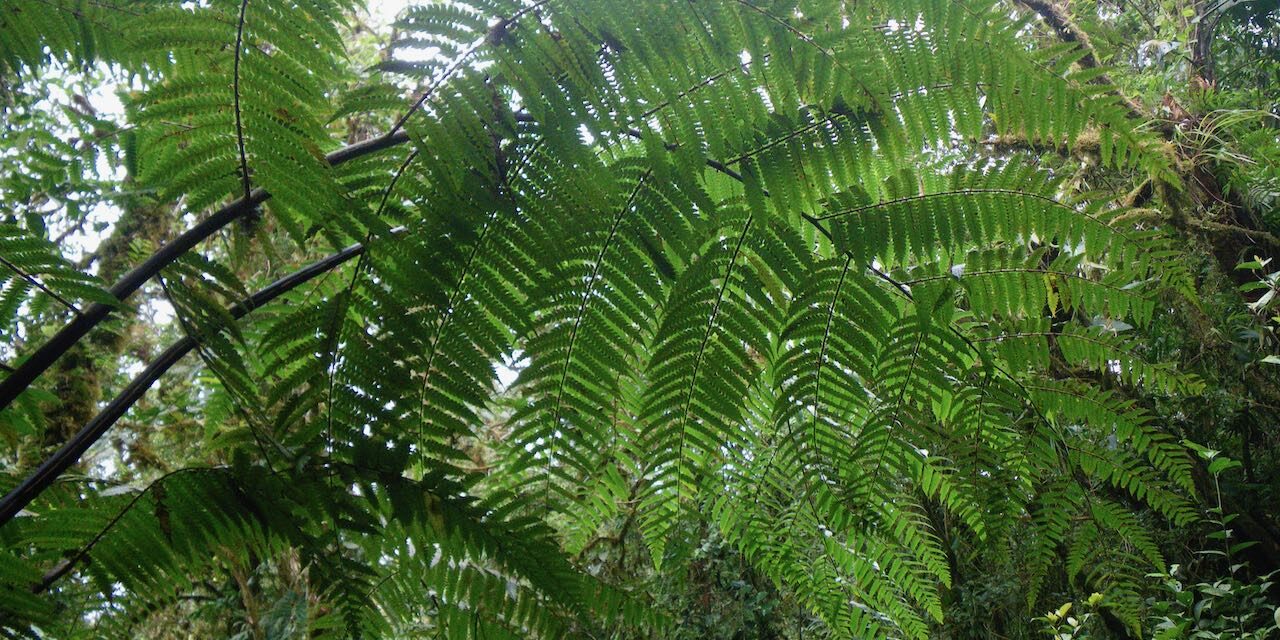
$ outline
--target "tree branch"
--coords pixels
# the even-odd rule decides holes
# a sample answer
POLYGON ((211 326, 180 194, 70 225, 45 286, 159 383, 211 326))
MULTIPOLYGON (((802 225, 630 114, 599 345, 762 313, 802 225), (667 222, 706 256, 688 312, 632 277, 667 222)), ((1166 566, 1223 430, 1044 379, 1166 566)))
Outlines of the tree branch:
MULTIPOLYGON (((0 528, 48 487, 62 473, 73 465, 146 391, 151 385, 180 359, 198 345, 189 335, 173 345, 133 380, 130 384, 70 440, 17 487, 0 500, 0 528)), ((256 308, 268 303, 288 291, 364 252, 365 244, 358 243, 280 279, 229 310, 233 319, 240 319, 256 308)), ((406 134, 399 132, 392 136, 385 135, 370 141, 360 150, 356 144, 329 155, 332 165, 408 140, 406 134)), ((754 154, 748 153, 727 163, 710 158, 705 159, 706 166, 739 182, 745 182, 744 176, 731 167, 754 154)), ((171 249, 177 239, 124 278, 128 278, 148 265, 159 260, 162 252, 174 253, 167 261, 154 268, 156 272, 181 254, 182 249, 171 249)), ((873 274, 890 284, 910 300, 912 295, 906 286, 872 265, 865 265, 873 274)), ((248 210, 252 201, 241 199, 224 209, 222 213, 238 204, 242 208, 230 210, 228 221, 248 210)), ((803 212, 801 215, 829 239, 832 234, 820 224, 822 220, 803 212)), ((644 135, 632 127, 623 131, 623 135, 637 139, 644 135)), ((533 122, 529 114, 516 113, 516 121, 533 122)), ((259 188, 253 192, 260 202, 270 196, 259 188)), ((664 143, 663 147, 669 151, 679 148, 679 143, 664 143)), ((393 235, 406 232, 402 226, 392 230, 393 235)), ((17 373, 0 383, 1 388, 16 377, 17 373)), ((198 226, 210 225, 218 214, 198 226)), ((195 232, 194 228, 181 236, 179 240, 195 232)), ((77 323, 72 322, 59 336, 77 323)), ((73 344, 78 334, 67 345, 73 344)))
MULTIPOLYGON (((0 501, 0 528, 5 525, 68 469, 128 411, 157 380, 183 357, 198 346, 196 338, 187 336, 172 345, 135 378, 98 414, 57 451, 0 501)), ((278 280, 229 310, 230 315, 237 320, 292 289, 364 252, 365 244, 358 243, 278 280)), ((157 273, 199 240, 191 240, 185 248, 178 248, 184 238, 194 235, 198 229, 209 227, 206 237, 221 227, 214 225, 225 219, 224 224, 251 209, 253 200, 240 199, 162 249, 145 263, 127 274, 122 282, 132 277, 137 281, 130 293, 148 278, 136 274, 150 267, 157 273)), ((93 305, 79 320, 84 318, 97 307, 102 307, 101 315, 93 323, 73 322, 37 352, 52 351, 51 344, 62 348, 51 355, 50 362, 75 343, 77 339, 105 317, 109 309, 104 305, 93 305), (71 336, 72 330, 81 331, 71 336)), ((400 142, 408 138, 404 133, 372 139, 359 154, 350 146, 329 156, 331 164, 345 161, 371 152, 400 142)), ((725 164, 713 159, 706 159, 707 166, 738 181, 744 181, 743 176, 725 164)), ((19 377, 36 356, 32 356, 16 373, 0 383, 0 391, 6 391, 10 382, 19 377)), ((41 372, 42 368, 13 393, 15 397, 41 372)), ((253 194, 262 201, 269 196, 259 188, 253 194)), ((624 134, 638 138, 643 134, 630 128, 624 134)), ((518 114, 518 121, 532 121, 527 115, 518 114)), ((397 227, 391 233, 404 233, 404 227, 397 227)), ((119 298, 124 297, 117 293, 118 283, 111 291, 119 298)), ((669 142, 665 147, 670 150, 679 146, 669 142)))
MULTIPOLYGON (((126 413, 159 378, 187 354, 198 346, 197 338, 188 335, 172 345, 129 383, 105 408, 20 484, 0 500, 0 528, 6 524, 69 468, 126 413)), ((249 298, 231 307, 229 314, 237 320, 293 289, 363 253, 366 248, 364 244, 355 244, 275 281, 249 298)), ((403 228, 396 228, 393 233, 403 233, 403 228)))
POLYGON ((1271 251, 1280 252, 1280 238, 1270 232, 1229 224, 1192 218, 1188 221, 1191 226, 1208 233, 1229 236, 1240 241, 1241 251, 1246 244, 1266 246, 1271 251))
MULTIPOLYGON (((1080 47, 1085 55, 1077 62, 1084 68, 1097 68, 1101 66, 1089 36, 1072 21, 1066 11, 1051 0, 1014 0, 1019 4, 1023 5, 1040 16, 1049 27, 1065 42, 1075 44, 1080 47)), ((1116 88, 1115 93, 1121 98, 1136 117, 1147 118, 1145 111, 1139 104, 1121 93, 1116 88)), ((1107 74, 1101 74, 1094 78, 1093 83, 1115 86, 1107 74)))
MULTIPOLYGON (((206 220, 163 247, 142 265, 125 275, 110 291, 121 302, 166 266, 199 243, 234 220, 251 213, 271 196, 265 190, 250 188, 239 109, 239 64, 247 0, 241 0, 237 38, 235 85, 236 129, 245 195, 216 212, 206 220)), ((67 325, 19 366, 17 371, 0 382, 0 411, 4 410, 50 366, 82 337, 104 320, 111 311, 112 306, 96 304, 91 306, 73 322, 67 325)), ((385 134, 365 142, 347 146, 327 155, 326 160, 332 166, 405 142, 409 139, 403 128, 412 115, 418 111, 440 85, 483 45, 497 45, 509 25, 546 4, 550 0, 540 0, 519 11, 496 27, 491 36, 479 42, 460 58, 413 103, 385 134)))
MULTIPOLYGON (((162 247, 142 264, 125 274, 108 291, 121 303, 163 269, 191 249, 235 220, 254 211, 258 205, 270 198, 270 194, 263 189, 254 189, 247 198, 243 197, 223 207, 201 222, 162 247)), ((0 410, 5 409, 45 371, 85 335, 105 320, 118 305, 95 303, 84 309, 69 323, 19 365, 13 374, 0 381, 0 410)), ((333 166, 401 144, 410 138, 405 132, 396 132, 339 149, 327 155, 326 160, 333 166)))

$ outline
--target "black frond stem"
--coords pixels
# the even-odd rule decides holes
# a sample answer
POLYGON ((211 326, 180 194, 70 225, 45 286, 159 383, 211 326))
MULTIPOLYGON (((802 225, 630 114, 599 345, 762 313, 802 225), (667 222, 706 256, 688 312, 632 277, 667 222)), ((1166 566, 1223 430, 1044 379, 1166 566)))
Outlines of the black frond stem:
MULTIPOLYGON (((1070 396, 1097 406, 1102 406, 1095 398, 1076 392, 1033 384, 1028 384, 1019 379, 1014 379, 1010 373, 1005 374, 1010 377, 1011 381, 1021 389, 1028 405, 1036 415, 1038 420, 1042 422, 1053 432, 1058 435, 1055 450, 1059 455, 1060 470, 1069 471, 1072 466, 1069 457, 1070 446, 1067 439, 1062 436, 1062 431, 1054 422, 1049 419, 1032 399, 1030 391, 1032 389, 1061 394, 1070 396)), ((1081 487, 1087 489, 1087 482, 1077 473, 1070 473, 1074 481, 1081 487)), ((1085 491, 1087 501, 1089 492, 1085 491)))
MULTIPOLYGON (((990 275, 1015 274, 1030 274, 1049 275, 1078 280, 1118 292, 1126 293, 1130 290, 1125 287, 1099 281, 1078 273, 1031 267, 1008 267, 1006 268, 984 269, 965 272, 962 277, 968 277, 990 275)), ((902 281, 905 286, 956 278, 949 274, 928 276, 902 281)))
MULTIPOLYGON (((897 396, 893 403, 893 408, 891 416, 897 427, 902 423, 899 412, 902 406, 905 395, 918 364, 926 335, 924 327, 916 327, 916 334, 914 343, 911 349, 910 359, 906 374, 900 384, 897 396)), ((880 444, 876 462, 873 466, 871 481, 868 486, 869 490, 874 491, 884 465, 884 455, 889 447, 887 443, 880 444)), ((917 314, 921 313, 918 306, 917 314)), ((920 323, 919 318, 915 322, 920 323)))
MULTIPOLYGON (((994 370, 1002 375, 1019 389, 1022 393, 1022 398, 1042 423, 1052 431, 1061 435, 1061 429, 1045 415, 1038 405, 1031 400, 1030 389, 1022 380, 997 362, 987 360, 982 350, 978 348, 973 339, 949 322, 948 330, 966 344, 968 348, 976 357, 990 365, 994 370)), ((915 301, 909 289, 886 274, 873 269, 883 279, 896 286, 899 292, 909 301, 915 301)), ((1070 467, 1070 463, 1066 456, 1065 445, 1055 448, 1059 455, 1059 462, 1064 470, 1070 467)), ((1060 442, 1065 442, 1065 438, 1059 438, 1060 442)))
POLYGON ((419 400, 419 415, 417 436, 419 453, 419 462, 425 468, 425 451, 424 440, 427 419, 425 409, 426 400, 434 367, 434 360, 439 351, 439 344, 456 307, 461 299, 464 285, 472 272, 472 268, 498 215, 496 208, 482 225, 480 233, 466 261, 448 300, 448 306, 442 310, 440 319, 433 334, 429 349, 430 352, 424 365, 423 382, 419 400))
MULTIPOLYGON (((347 314, 357 284, 367 262, 369 251, 361 254, 353 268, 351 278, 334 307, 333 316, 330 321, 332 334, 326 344, 328 359, 327 368, 326 413, 325 438, 326 442, 325 453, 331 456, 334 452, 333 414, 335 389, 341 345, 341 338, 345 330, 347 314)), ((366 235, 366 245, 371 237, 366 235)))
MULTIPOLYGON (((455 59, 441 74, 415 101, 408 111, 399 118, 385 135, 394 135, 402 129, 412 115, 416 113, 442 84, 467 62, 471 57, 487 44, 496 45, 501 43, 491 41, 488 37, 476 41, 467 51, 455 59)), ((523 8, 504 21, 504 28, 509 28, 526 15, 547 4, 551 0, 541 0, 523 8)))
MULTIPOLYGON (((690 377, 690 383, 681 412, 680 425, 681 436, 676 458, 678 464, 682 466, 687 437, 689 415, 701 365, 715 328, 715 324, 726 293, 733 279, 733 272, 742 247, 754 220, 754 215, 749 213, 729 259, 723 281, 720 286, 697 352, 694 361, 690 377)), ((681 478, 676 479, 677 502, 679 502, 682 485, 681 478)))
POLYGON ((820 221, 857 214, 866 211, 909 202, 924 201, 936 198, 977 194, 989 194, 1006 195, 1037 200, 1084 218, 1129 242, 1136 242, 1133 238, 1120 229, 1112 226, 1096 216, 1076 209, 1054 198, 1041 194, 1013 189, 997 188, 967 188, 907 196, 838 211, 815 217, 814 220, 820 221))
POLYGON ((843 286, 847 277, 852 261, 852 256, 846 256, 841 271, 838 281, 832 295, 831 301, 828 306, 820 348, 816 362, 814 389, 814 410, 811 428, 811 446, 817 451, 817 431, 822 407, 821 400, 821 376, 824 368, 831 331, 835 316, 835 312, 843 286))
POLYGON ((811 47, 829 60, 855 82, 876 108, 881 109, 876 96, 861 80, 858 75, 846 67, 834 53, 818 43, 809 35, 800 30, 784 19, 772 13, 745 0, 733 0, 739 5, 745 7, 779 25, 805 44, 811 47))
MULTIPOLYGON (((824 367, 831 330, 839 297, 852 263, 852 255, 846 255, 839 278, 826 313, 823 336, 816 364, 814 391, 814 412, 811 430, 811 445, 816 453, 817 427, 820 419, 821 401, 820 378, 824 367)), ((822 521, 822 514, 818 506, 810 474, 801 474, 801 482, 804 488, 803 495, 808 507, 815 520, 822 521)), ((771 448, 768 461, 759 477, 765 483, 781 448, 776 446, 771 448)), ((839 575, 841 570, 829 553, 823 556, 833 575, 839 575)), ((786 439, 791 439, 794 432, 793 421, 788 421, 786 439)), ((764 492, 757 491, 753 501, 757 508, 764 492)))
POLYGON ((47 287, 32 275, 26 272, 15 264, 2 256, 0 256, 0 264, 2 264, 23 279, 58 302, 78 316, 82 315, 80 309, 75 305, 47 287))
MULTIPOLYGON (((108 291, 118 301, 122 302, 172 262, 235 220, 254 212, 258 205, 270 198, 270 194, 262 189, 254 189, 249 198, 241 198, 224 206, 202 221, 162 247, 141 264, 123 275, 108 291)), ((92 303, 23 361, 13 374, 0 381, 0 410, 6 408, 46 370, 91 330, 104 321, 120 304, 92 303)), ((406 142, 409 138, 404 132, 397 132, 347 146, 326 155, 326 161, 332 167, 406 142)))
POLYGON ((818 221, 858 214, 870 210, 878 209, 904 203, 928 200, 935 198, 979 194, 996 194, 1030 198, 1039 200, 1055 206, 1075 210, 1053 198, 1032 192, 1003 188, 964 188, 958 189, 905 196, 831 212, 815 217, 818 221))
MULTIPOLYGON (((913 299, 908 287, 887 274, 871 265, 867 265, 867 269, 871 271, 878 277, 894 286, 897 291, 909 300, 913 299)), ((724 164, 709 158, 706 165, 734 179, 739 182, 743 182, 744 179, 742 175, 724 164)), ((820 224, 820 220, 806 213, 801 213, 802 217, 814 225, 829 241, 833 241, 832 235, 825 227, 820 224)), ((695 360, 694 377, 696 382, 697 369, 700 362, 700 358, 703 350, 699 350, 699 359, 695 360)), ((950 327, 952 331, 968 342, 968 338, 960 334, 954 327, 950 327)), ((684 434, 682 429, 682 436, 680 453, 683 454, 684 438, 684 434)), ((976 350, 976 346, 969 342, 970 347, 976 350)), ((748 156, 744 156, 734 161, 735 163, 748 156)), ((722 297, 717 299, 717 308, 722 297)), ((769 194, 766 189, 764 193, 767 197, 769 194)), ((705 346, 706 335, 704 338, 703 348, 705 346)), ((686 418, 688 407, 686 402, 686 418)), ((811 505, 815 510, 817 505, 811 505)), ((721 291, 721 297, 723 294, 723 287, 721 291)), ((851 254, 846 253, 851 259, 851 254)), ((739 238, 739 246, 742 238, 739 238)), ((775 143, 771 141, 770 145, 775 143)), ((843 283, 843 275, 841 280, 843 283)))
MULTIPOLYGON (((418 404, 419 415, 417 436, 419 447, 419 463, 425 467, 425 449, 422 445, 425 432, 426 422, 425 403, 433 370, 433 364, 444 329, 452 317, 452 311, 460 300, 466 280, 472 271, 472 266, 484 243, 490 228, 498 217, 499 211, 496 207, 483 224, 478 238, 469 255, 448 302, 448 306, 434 332, 424 368, 424 378, 418 404)), ((509 175, 518 175, 523 169, 523 165, 536 151, 543 141, 538 141, 530 151, 522 156, 509 175)))
POLYGON ((738 156, 727 162, 728 165, 736 165, 743 161, 761 154, 776 146, 786 143, 838 119, 848 119, 847 114, 837 113, 827 113, 812 122, 791 131, 786 134, 773 139, 738 156))
POLYGON ((43 575, 39 582, 31 586, 32 593, 38 594, 48 590, 56 582, 68 574, 79 564, 85 560, 93 549, 136 505, 156 487, 168 479, 181 474, 222 472, 225 467, 189 467, 166 473, 136 493, 124 507, 71 556, 61 561, 43 575))
MULTIPOLYGON (((1022 398, 1040 421, 1054 433, 1062 435, 1062 430, 1046 416, 1037 404, 1033 401, 1028 385, 999 363, 987 361, 995 371, 1001 374, 1022 392, 1022 398)), ((972 339, 953 325, 949 325, 949 330, 956 336, 966 343, 969 348, 974 354, 983 359, 983 352, 979 350, 972 339)), ((1059 455, 1059 462, 1064 470, 1068 469, 1070 465, 1066 449, 1065 438, 1059 437, 1059 446, 1055 448, 1059 455)))
MULTIPOLYGON (((1030 393, 1024 383, 1005 368, 996 363, 992 362, 993 368, 1011 382, 1022 390, 1024 398, 1041 421, 1053 431, 1059 432, 1059 430, 1030 399, 1030 393)), ((880 270, 871 265, 867 265, 867 269, 879 278, 893 287, 895 291, 909 301, 914 302, 914 297, 907 286, 880 270)), ((953 324, 948 324, 948 330, 963 341, 976 356, 985 361, 982 352, 968 335, 956 328, 953 324)), ((830 241, 834 242, 832 234, 821 223, 820 219, 810 215, 802 213, 802 217, 808 221, 823 235, 830 241)), ((1060 461, 1065 467, 1069 464, 1064 456, 1060 461)), ((1059 449, 1060 455, 1065 456, 1065 452, 1059 449)))
MULTIPOLYGON (((814 388, 814 414, 810 429, 811 433, 810 439, 811 445, 817 441, 816 433, 819 422, 819 414, 821 410, 820 395, 820 377, 824 366, 831 327, 834 320, 835 309, 838 302, 840 292, 843 286, 852 262, 852 256, 846 255, 836 287, 826 313, 823 338, 816 363, 816 372, 814 388)), ((768 461, 759 477, 766 478, 771 471, 780 451, 781 447, 776 446, 771 448, 768 461)), ((788 421, 784 439, 791 439, 794 433, 794 428, 792 421, 788 421)), ((807 474, 804 479, 806 490, 806 495, 812 500, 807 474)), ((757 494, 755 502, 758 506, 761 495, 757 494)), ((815 503, 814 509, 817 514, 815 503)))
MULTIPOLYGON (((1061 433, 1060 429, 1049 419, 1031 399, 1031 395, 1025 383, 1006 368, 995 362, 991 362, 984 357, 984 352, 978 348, 972 338, 949 323, 948 330, 967 345, 970 351, 981 360, 991 365, 994 369, 1022 391, 1023 397, 1041 422, 1056 433, 1061 433)), ((914 302, 914 297, 907 286, 880 270, 868 265, 868 269, 881 279, 889 284, 908 301, 914 302)), ((816 219, 807 215, 803 216, 812 223, 830 240, 830 232, 820 225, 816 219)), ((1060 462, 1065 470, 1069 466, 1069 462, 1066 458, 1064 449, 1059 448, 1060 462)))
POLYGON ((974 338, 973 343, 998 342, 1002 340, 1037 337, 1054 338, 1068 337, 1073 340, 1077 340, 1090 343, 1125 355, 1131 360, 1141 362, 1145 365, 1150 365, 1145 356, 1138 353, 1129 345, 1109 342, 1092 335, 1081 333, 1064 334, 1060 332, 1048 331, 1018 331, 1011 333, 1003 333, 992 336, 974 338))
MULTIPOLYGON (((563 398, 578 334, 605 260, 605 256, 619 229, 623 220, 630 211, 645 182, 653 174, 651 169, 640 176, 629 196, 614 218, 612 222, 606 238, 596 255, 590 275, 571 328, 565 359, 557 390, 552 426, 557 429, 563 410, 563 398)), ((549 503, 550 467, 554 452, 554 444, 551 453, 547 458, 546 486, 544 486, 543 504, 545 509, 549 503)))
MULTIPOLYGON (((197 347, 197 340, 190 335, 186 335, 160 354, 83 427, 20 483, 0 500, 0 529, 6 524, 67 470, 125 414, 164 373, 197 347)), ((364 245, 356 244, 311 264, 277 280, 229 309, 229 315, 236 320, 242 318, 253 310, 265 305, 291 290, 363 253, 365 249, 364 245)), ((403 229, 392 230, 402 234, 403 229)))
POLYGON ((312 298, 316 293, 324 290, 326 284, 336 271, 331 270, 326 272, 319 282, 307 292, 307 294, 301 302, 301 306, 305 306, 311 302, 312 298))
MULTIPOLYGON (((335 325, 327 349, 329 355, 326 408, 326 451, 332 456, 334 444, 333 423, 334 396, 341 345, 341 338, 346 326, 347 312, 357 286, 369 258, 369 252, 365 251, 360 256, 353 270, 351 278, 338 303, 334 305, 334 317, 330 323, 335 325)), ((418 149, 414 148, 405 158, 394 173, 387 186, 383 191, 374 218, 381 216, 396 185, 418 154, 418 149)), ((366 234, 363 245, 367 246, 372 238, 372 230, 366 234)))
POLYGON ((239 10, 233 62, 233 105, 238 152, 240 165, 241 182, 245 199, 250 199, 252 192, 247 161, 246 144, 242 120, 241 97, 241 75, 240 70, 248 0, 241 0, 239 10))
MULTIPOLYGON (((174 314, 185 335, 194 338, 196 351, 201 359, 216 375, 219 369, 215 364, 215 356, 209 352, 199 338, 200 333, 190 322, 182 310, 182 306, 175 299, 164 275, 160 274, 157 279, 162 290, 174 310, 174 314)), ((257 418, 244 407, 242 402, 235 402, 236 411, 244 418, 260 454, 273 474, 276 473, 266 446, 261 428, 257 418)), ((288 458, 290 453, 276 440, 267 436, 279 453, 288 458)))
POLYGON ((709 86, 718 80, 732 73, 741 69, 741 65, 734 65, 733 67, 707 77, 696 84, 678 94, 672 98, 663 101, 648 109, 642 113, 640 120, 646 119, 658 112, 668 107, 676 100, 684 99, 698 90, 709 86))

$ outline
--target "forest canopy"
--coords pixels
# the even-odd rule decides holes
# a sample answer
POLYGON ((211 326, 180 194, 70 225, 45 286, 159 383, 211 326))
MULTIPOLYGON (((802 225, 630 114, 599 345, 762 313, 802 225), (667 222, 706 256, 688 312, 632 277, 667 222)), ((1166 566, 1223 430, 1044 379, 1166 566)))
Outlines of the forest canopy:
POLYGON ((1280 638, 1280 297, 1280 1, 1270 0, 425 0, 389 5, 349 0, 12 0, 0 4, 0 517, 0 636, 19 638, 828 638, 873 639, 1280 638))

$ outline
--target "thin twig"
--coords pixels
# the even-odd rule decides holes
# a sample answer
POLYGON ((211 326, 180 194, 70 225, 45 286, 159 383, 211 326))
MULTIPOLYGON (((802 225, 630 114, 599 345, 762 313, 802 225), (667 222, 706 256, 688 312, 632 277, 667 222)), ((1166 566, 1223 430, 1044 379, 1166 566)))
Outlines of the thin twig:
POLYGON ((79 316, 81 312, 78 307, 47 287, 32 275, 27 273, 16 265, 4 257, 0 257, 0 263, 43 292, 50 296, 70 310, 79 316))

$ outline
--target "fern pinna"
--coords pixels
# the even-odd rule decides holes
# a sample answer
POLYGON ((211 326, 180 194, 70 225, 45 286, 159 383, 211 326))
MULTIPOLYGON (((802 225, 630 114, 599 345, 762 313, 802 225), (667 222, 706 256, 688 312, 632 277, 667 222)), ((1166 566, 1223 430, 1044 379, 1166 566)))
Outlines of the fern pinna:
MULTIPOLYGON (((235 197, 266 204, 266 216, 306 252, 359 243, 359 255, 238 322, 228 311, 255 283, 239 281, 213 246, 170 264, 159 278, 212 376, 201 408, 222 417, 208 467, 176 470, 141 487, 55 484, 3 528, 3 625, 9 632, 75 636, 84 627, 124 634, 202 583, 208 571, 256 562, 306 566, 303 618, 316 636, 600 637, 608 633, 663 636, 672 621, 637 594, 583 571, 579 556, 599 539, 639 532, 655 567, 684 561, 686 522, 709 521, 762 573, 821 620, 830 637, 925 638, 942 618, 952 536, 978 540, 996 550, 1031 545, 1027 593, 1062 574, 1108 593, 1118 617, 1135 626, 1132 577, 1163 561, 1132 506, 1179 523, 1194 517, 1187 456, 1123 390, 1196 394, 1197 379, 1145 358, 1116 327, 1144 328, 1163 310, 1159 300, 1188 291, 1190 276, 1158 230, 1135 226, 1114 200, 1076 191, 1027 153, 982 151, 988 136, 1019 136, 1031 148, 1097 139, 1104 163, 1125 174, 1171 176, 1169 160, 1117 96, 1074 65, 1078 50, 1029 48, 1004 6, 987 0, 624 2, 620 0, 481 0, 413 6, 400 17, 397 46, 435 51, 425 62, 393 64, 336 102, 332 94, 348 67, 340 34, 348 2, 232 0, 177 6, 131 3, 130 49, 115 60, 159 79, 135 98, 140 179, 196 215, 235 197), (360 114, 404 135, 337 167, 331 117, 360 114), (406 83, 421 86, 397 103, 386 99, 406 83), (959 523, 941 531, 938 512, 959 523)), ((0 237, 15 247, 2 299, 13 309, 32 294, 96 300, 100 292, 9 223, 0 237), (39 273, 57 287, 33 291, 39 273)), ((16 40, 2 49, 12 64, 35 64, 16 40)), ((19 401, 0 420, 35 420, 19 401)))

